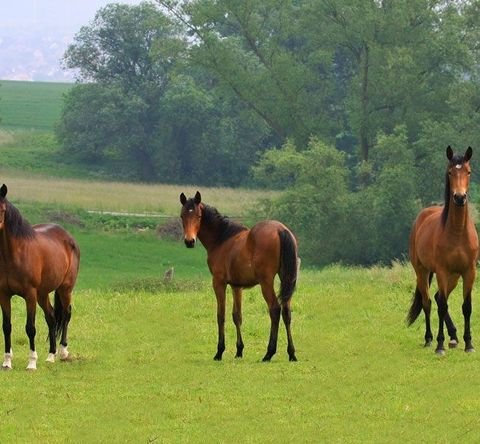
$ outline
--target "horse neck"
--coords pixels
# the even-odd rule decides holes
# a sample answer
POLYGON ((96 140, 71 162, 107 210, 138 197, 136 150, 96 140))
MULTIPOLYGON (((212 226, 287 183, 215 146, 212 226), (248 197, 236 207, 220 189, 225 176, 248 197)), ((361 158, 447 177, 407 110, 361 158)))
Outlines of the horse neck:
POLYGON ((449 203, 449 209, 447 218, 445 226, 448 231, 457 234, 462 234, 466 230, 469 220, 468 201, 461 207, 454 204, 452 196, 449 203))
POLYGON ((207 251, 207 252, 213 250, 218 244, 216 231, 215 233, 215 227, 214 227, 209 224, 207 224, 202 220, 201 226, 197 236, 200 241, 207 251))
POLYGON ((0 232, 0 260, 7 261, 11 259, 12 255, 16 249, 14 244, 14 240, 12 236, 10 236, 4 227, 0 232))

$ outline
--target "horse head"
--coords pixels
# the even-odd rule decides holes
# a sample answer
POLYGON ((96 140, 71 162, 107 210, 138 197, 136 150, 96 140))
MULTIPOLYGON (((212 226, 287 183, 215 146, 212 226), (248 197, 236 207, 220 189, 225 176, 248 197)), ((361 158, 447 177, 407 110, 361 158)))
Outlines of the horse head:
POLYGON ((196 238, 201 226, 202 210, 200 205, 201 201, 201 196, 198 190, 193 198, 188 199, 183 192, 180 195, 180 201, 182 205, 181 213, 180 215, 182 222, 184 233, 184 240, 185 244, 188 248, 192 248, 195 246, 196 238))
POLYGON ((450 192, 452 196, 454 204, 458 206, 464 206, 467 201, 467 195, 469 187, 471 171, 470 164, 469 162, 472 156, 472 148, 468 147, 464 155, 454 154, 452 148, 448 145, 446 153, 449 163, 447 171, 450 188, 450 192))

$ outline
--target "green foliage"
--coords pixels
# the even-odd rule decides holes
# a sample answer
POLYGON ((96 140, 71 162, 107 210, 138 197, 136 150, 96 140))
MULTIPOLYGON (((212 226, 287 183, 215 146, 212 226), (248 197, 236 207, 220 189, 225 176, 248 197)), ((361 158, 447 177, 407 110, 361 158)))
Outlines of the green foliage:
POLYGON ((115 160, 122 159, 121 172, 130 177, 151 181, 158 178, 154 163, 154 154, 158 141, 161 115, 159 105, 173 68, 173 61, 180 57, 183 46, 171 21, 151 4, 145 2, 137 6, 111 4, 99 10, 90 26, 83 26, 65 55, 64 60, 66 67, 79 69, 82 80, 95 81, 95 85, 81 85, 76 87, 67 100, 58 134, 66 150, 77 154, 83 151, 83 159, 93 163, 105 157, 112 156, 114 165, 118 164, 115 160))
POLYGON ((401 258, 406 252, 408 236, 412 222, 417 212, 414 161, 414 155, 408 144, 405 126, 397 129, 392 135, 380 135, 372 153, 372 168, 368 170, 369 184, 355 192, 351 192, 348 188, 344 154, 313 139, 305 151, 297 153, 291 144, 280 151, 268 152, 260 162, 256 170, 260 176, 266 178, 267 174, 279 183, 289 177, 293 181, 281 197, 274 200, 270 209, 275 217, 287 223, 299 237, 302 255, 311 263, 323 265, 333 262, 372 264, 378 262, 388 263, 394 258, 401 258), (294 171, 296 176, 287 175, 294 171))

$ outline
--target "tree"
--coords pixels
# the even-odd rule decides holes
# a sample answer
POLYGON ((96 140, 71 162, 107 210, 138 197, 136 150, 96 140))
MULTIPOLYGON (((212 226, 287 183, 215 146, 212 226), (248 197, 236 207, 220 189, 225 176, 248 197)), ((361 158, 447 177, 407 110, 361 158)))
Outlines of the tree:
POLYGON ((148 3, 142 3, 138 6, 110 4, 98 11, 91 25, 82 27, 65 53, 64 63, 67 68, 78 69, 80 81, 94 83, 74 87, 67 99, 59 134, 67 151, 78 152, 83 142, 87 141, 85 147, 88 152, 83 158, 88 158, 92 153, 101 154, 111 150, 123 153, 124 158, 138 173, 142 180, 151 181, 157 179, 155 158, 159 137, 159 125, 162 119, 160 102, 165 93, 175 65, 181 59, 184 43, 178 34, 176 26, 154 6, 148 3))
POLYGON ((182 2, 156 0, 158 4, 184 24, 195 39, 189 50, 193 63, 199 64, 210 70, 223 84, 228 86, 241 101, 246 104, 260 116, 276 136, 276 142, 280 145, 289 137, 302 147, 306 145, 312 134, 331 136, 336 132, 337 123, 324 110, 332 111, 332 85, 329 69, 331 61, 328 54, 317 51, 312 55, 304 42, 305 32, 299 28, 298 16, 301 12, 302 1, 269 0, 261 2, 250 0, 240 2, 235 0, 204 0, 196 2, 182 2))

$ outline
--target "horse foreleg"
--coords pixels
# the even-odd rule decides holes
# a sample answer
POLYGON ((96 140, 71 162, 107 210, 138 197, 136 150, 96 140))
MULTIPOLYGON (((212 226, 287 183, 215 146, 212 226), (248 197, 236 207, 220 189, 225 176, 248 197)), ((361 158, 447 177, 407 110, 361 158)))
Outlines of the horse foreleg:
POLYGON ((5 349, 4 360, 2 365, 2 369, 8 370, 12 369, 12 362, 13 354, 11 346, 11 332, 12 328, 11 323, 11 309, 10 298, 6 298, 2 302, 2 318, 3 316, 2 324, 4 336, 4 341, 5 349))
POLYGON ((218 335, 217 352, 213 359, 220 361, 225 350, 225 309, 226 289, 226 285, 222 282, 216 282, 215 279, 213 285, 217 301, 217 315, 218 335))
POLYGON ((264 298, 269 308, 269 312, 271 321, 271 325, 269 341, 267 348, 267 351, 262 361, 270 361, 272 357, 276 352, 277 346, 278 333, 281 309, 274 291, 273 284, 273 280, 270 282, 261 284, 262 292, 264 298))
POLYGON ((438 315, 439 323, 437 339, 437 347, 435 351, 437 354, 442 355, 445 353, 444 344, 444 323, 446 314, 448 311, 448 306, 445 294, 440 291, 437 300, 438 315))
POLYGON ((233 295, 233 303, 232 316, 236 329, 237 337, 236 346, 237 350, 235 358, 239 358, 243 357, 243 353, 244 345, 242 338, 241 330, 242 320, 242 287, 232 287, 233 295))
MULTIPOLYGON (((448 309, 445 315, 445 323, 450 339, 448 346, 450 348, 455 348, 459 345, 458 344, 457 330, 451 317, 448 311, 448 309)), ((434 297, 436 302, 438 307, 438 302, 439 292, 437 291, 434 297)))
POLYGON ((282 317, 286 328, 287 338, 287 352, 289 356, 289 361, 297 361, 295 353, 295 348, 293 342, 291 331, 291 314, 290 301, 282 303, 282 317))
POLYGON ((26 295, 25 297, 27 309, 27 319, 26 323, 25 330, 29 339, 30 350, 28 363, 27 370, 36 370, 36 363, 38 357, 35 348, 35 343, 36 329, 35 325, 36 307, 36 297, 29 297, 26 295))
POLYGON ((436 298, 438 309, 439 326, 437 338, 437 347, 435 351, 437 354, 442 355, 445 353, 444 342, 444 325, 446 318, 448 315, 448 296, 455 287, 459 279, 459 275, 451 274, 443 272, 437 272, 437 279, 439 291, 438 292, 438 298, 436 298))
POLYGON ((464 330, 465 352, 474 352, 475 350, 472 341, 470 327, 470 320, 472 309, 471 292, 475 278, 476 271, 474 267, 467 275, 463 277, 463 293, 464 301, 462 305, 462 310, 464 317, 464 330))

